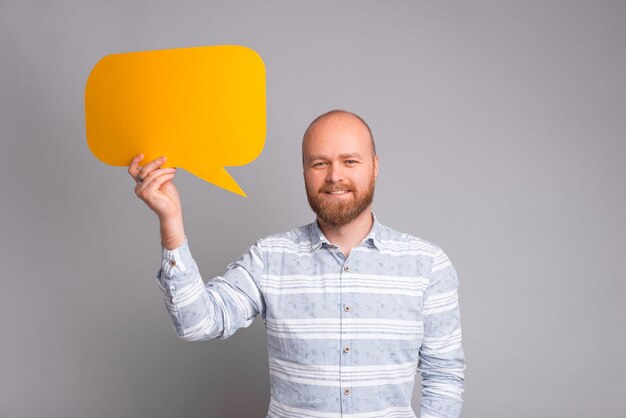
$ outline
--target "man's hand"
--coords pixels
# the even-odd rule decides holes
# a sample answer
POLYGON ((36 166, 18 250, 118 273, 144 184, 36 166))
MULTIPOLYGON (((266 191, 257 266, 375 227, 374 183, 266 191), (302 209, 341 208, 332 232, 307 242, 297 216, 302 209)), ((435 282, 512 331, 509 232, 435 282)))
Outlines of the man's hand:
POLYGON ((176 168, 159 168, 166 160, 165 156, 158 158, 148 163, 143 167, 138 164, 145 158, 140 154, 133 159, 128 169, 129 174, 136 181, 135 194, 149 206, 159 217, 160 222, 163 248, 172 249, 176 248, 184 242, 185 237, 182 218, 182 210, 179 195, 176 187, 172 181, 176 173, 176 168))
POLYGON ((141 153, 133 159, 129 167, 128 172, 136 180, 135 194, 147 204, 157 215, 160 219, 176 217, 181 211, 181 206, 179 196, 175 186, 170 180, 174 179, 176 168, 158 168, 167 161, 165 157, 161 157, 152 161, 142 167, 138 164, 144 159, 141 153))

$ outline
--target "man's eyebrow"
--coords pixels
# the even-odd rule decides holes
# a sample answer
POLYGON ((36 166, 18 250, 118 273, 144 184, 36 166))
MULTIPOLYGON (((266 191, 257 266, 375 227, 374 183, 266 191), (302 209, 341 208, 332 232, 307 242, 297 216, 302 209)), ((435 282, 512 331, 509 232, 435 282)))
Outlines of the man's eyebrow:
MULTIPOLYGON (((363 159, 363 158, 360 154, 355 152, 356 153, 348 153, 340 154, 339 157, 343 159, 346 158, 354 158, 363 159)), ((314 155, 310 156, 308 160, 311 161, 319 159, 325 160, 329 159, 329 157, 325 155, 321 154, 317 155, 314 155)))
POLYGON ((356 153, 352 153, 340 154, 340 158, 354 158, 363 159, 363 158, 360 154, 355 152, 356 153))
POLYGON ((308 160, 311 161, 318 159, 327 159, 329 158, 325 155, 319 154, 320 155, 315 155, 309 156, 308 160))

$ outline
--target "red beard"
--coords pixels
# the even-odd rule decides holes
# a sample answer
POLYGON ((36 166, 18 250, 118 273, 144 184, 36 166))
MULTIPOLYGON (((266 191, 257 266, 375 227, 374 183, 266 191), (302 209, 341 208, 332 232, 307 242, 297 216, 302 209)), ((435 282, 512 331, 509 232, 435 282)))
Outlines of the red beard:
POLYGON ((322 221, 335 227, 347 224, 358 217, 373 201, 374 187, 374 180, 373 177, 366 191, 358 191, 353 185, 344 183, 328 184, 323 186, 317 192, 313 192, 306 186, 307 198, 312 209, 322 221), (344 191, 349 191, 349 196, 334 197, 326 193, 333 191, 344 191))

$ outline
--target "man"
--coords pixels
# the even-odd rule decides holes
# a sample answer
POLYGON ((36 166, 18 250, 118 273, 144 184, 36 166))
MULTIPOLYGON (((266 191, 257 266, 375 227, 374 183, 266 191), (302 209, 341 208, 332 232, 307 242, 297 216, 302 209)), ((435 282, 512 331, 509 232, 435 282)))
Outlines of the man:
POLYGON ((159 168, 166 160, 161 158, 140 167, 141 155, 132 161, 128 172, 137 180, 136 193, 159 216, 162 236, 163 262, 157 277, 178 335, 184 340, 225 339, 240 328, 249 326, 258 313, 265 319, 272 389, 268 417, 306 417, 401 418, 416 417, 410 405, 416 370, 422 373, 421 417, 459 417, 461 408, 465 366, 462 347, 456 272, 446 254, 436 245, 381 225, 371 210, 375 181, 378 174, 378 158, 370 129, 360 117, 346 111, 334 110, 315 119, 305 132, 302 145, 303 170, 308 200, 318 219, 313 223, 259 240, 237 261, 229 265, 224 275, 204 283, 189 250, 184 231, 180 201, 173 181, 175 169, 159 168))

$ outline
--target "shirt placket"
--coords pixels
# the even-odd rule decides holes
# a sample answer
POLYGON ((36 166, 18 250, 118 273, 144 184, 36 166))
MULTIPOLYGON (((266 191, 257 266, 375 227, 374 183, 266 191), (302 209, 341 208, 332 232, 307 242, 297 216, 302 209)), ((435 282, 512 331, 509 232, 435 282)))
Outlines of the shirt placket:
POLYGON ((340 275, 340 322, 341 335, 340 342, 340 357, 341 361, 340 368, 341 393, 342 405, 342 416, 350 416, 354 413, 353 404, 354 404, 353 383, 347 370, 350 370, 353 363, 352 359, 353 355, 350 327, 346 325, 352 317, 352 305, 351 294, 345 291, 345 280, 352 272, 351 263, 352 261, 351 254, 342 263, 340 275))

